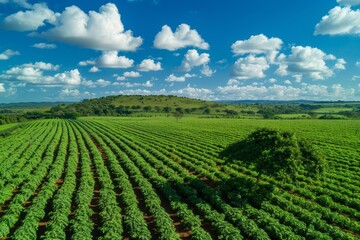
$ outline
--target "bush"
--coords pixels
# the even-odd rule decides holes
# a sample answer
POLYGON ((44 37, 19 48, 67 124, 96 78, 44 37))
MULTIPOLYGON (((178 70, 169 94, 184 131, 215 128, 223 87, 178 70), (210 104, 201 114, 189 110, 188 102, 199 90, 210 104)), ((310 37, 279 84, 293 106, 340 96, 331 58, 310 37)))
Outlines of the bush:
POLYGON ((249 166, 253 166, 258 173, 258 178, 263 174, 286 180, 295 180, 297 174, 301 171, 305 171, 306 175, 317 177, 324 171, 325 165, 324 160, 312 145, 304 139, 298 139, 294 133, 271 129, 263 128, 255 131, 242 140, 230 145, 220 153, 220 157, 227 159, 229 161, 236 161, 249 166))

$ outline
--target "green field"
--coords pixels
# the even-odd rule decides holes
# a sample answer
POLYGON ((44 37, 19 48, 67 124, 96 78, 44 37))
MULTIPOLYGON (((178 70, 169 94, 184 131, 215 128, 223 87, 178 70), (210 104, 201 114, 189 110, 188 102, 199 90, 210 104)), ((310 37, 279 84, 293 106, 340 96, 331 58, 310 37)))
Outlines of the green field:
POLYGON ((14 123, 10 124, 0 125, 0 132, 4 131, 8 129, 16 126, 17 125, 19 124, 17 123, 14 123))
POLYGON ((88 117, 75 120, 38 120, 25 123, 22 128, 5 138, 0 139, 0 239, 203 239, 360 239, 360 120, 275 120, 198 118, 186 116, 178 121, 173 117, 88 117), (318 148, 328 161, 328 169, 322 179, 316 180, 300 175, 297 184, 288 184, 263 175, 256 183, 257 173, 250 169, 218 159, 218 153, 229 144, 242 138, 258 127, 270 127, 293 131, 300 137, 306 138, 318 148), (244 200, 241 196, 249 195, 248 183, 264 186, 274 185, 274 190, 264 195, 253 194, 252 198, 244 200), (231 188, 236 183, 238 192, 223 190, 231 188))
POLYGON ((320 108, 313 111, 314 112, 320 114, 329 114, 338 113, 344 111, 352 111, 353 109, 353 108, 337 107, 322 107, 324 108, 320 108))

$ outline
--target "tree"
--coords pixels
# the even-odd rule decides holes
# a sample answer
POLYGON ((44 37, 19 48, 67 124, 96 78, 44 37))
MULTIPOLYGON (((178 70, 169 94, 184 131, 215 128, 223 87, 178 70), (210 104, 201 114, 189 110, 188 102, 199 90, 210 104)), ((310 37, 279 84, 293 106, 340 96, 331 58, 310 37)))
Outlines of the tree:
POLYGON ((167 113, 171 112, 172 108, 170 107, 164 107, 163 110, 163 112, 167 113))
POLYGON ((172 113, 174 114, 173 115, 176 119, 178 122, 184 115, 184 113, 180 111, 176 111, 172 113))
POLYGON ((283 131, 264 128, 255 131, 248 135, 245 139, 230 145, 220 153, 220 157, 227 159, 229 161, 236 161, 248 166, 253 166, 258 173, 258 179, 263 173, 279 179, 288 180, 295 180, 298 173, 302 171, 307 175, 314 177, 318 177, 325 170, 325 161, 311 144, 304 139, 298 139, 294 133, 283 131))
POLYGON ((145 112, 150 112, 152 108, 151 106, 146 106, 144 107, 143 108, 145 112))

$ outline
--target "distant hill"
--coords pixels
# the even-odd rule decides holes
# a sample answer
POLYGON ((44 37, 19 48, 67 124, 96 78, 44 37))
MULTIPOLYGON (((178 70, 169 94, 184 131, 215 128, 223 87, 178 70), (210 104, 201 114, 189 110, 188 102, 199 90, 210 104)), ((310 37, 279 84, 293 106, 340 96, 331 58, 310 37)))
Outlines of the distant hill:
POLYGON ((44 108, 56 106, 62 104, 69 104, 72 102, 19 102, 15 103, 0 103, 0 109, 29 109, 40 108, 44 108))
MULTIPOLYGON (((104 100, 109 101, 114 105, 117 106, 121 105, 126 106, 149 106, 156 107, 154 106, 165 107, 176 107, 187 108, 198 107, 196 108, 212 105, 214 104, 214 102, 201 100, 199 99, 195 99, 170 95, 152 95, 148 96, 136 95, 120 95, 118 96, 111 96, 105 97, 104 100)), ((90 101, 92 100, 87 100, 90 101)))
POLYGON ((222 106, 224 104, 209 101, 169 95, 151 95, 147 96, 139 95, 119 95, 117 96, 109 96, 98 98, 86 99, 78 103, 74 103, 66 106, 58 106, 52 108, 53 112, 63 111, 76 113, 81 116, 100 115, 125 115, 138 112, 163 112, 167 113, 179 110, 189 112, 210 107, 222 106))
POLYGON ((217 101, 217 102, 229 104, 305 104, 318 103, 318 102, 310 100, 221 100, 217 101))

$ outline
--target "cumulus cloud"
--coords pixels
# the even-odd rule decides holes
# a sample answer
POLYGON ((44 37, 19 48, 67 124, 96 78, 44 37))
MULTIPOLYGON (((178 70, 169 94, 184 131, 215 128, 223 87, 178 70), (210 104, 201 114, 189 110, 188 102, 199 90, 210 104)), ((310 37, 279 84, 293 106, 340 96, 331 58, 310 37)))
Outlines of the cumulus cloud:
POLYGON ((98 60, 98 64, 100 67, 117 68, 129 68, 133 66, 134 60, 128 58, 124 56, 120 56, 116 55, 119 53, 116 51, 105 51, 100 57, 98 60))
POLYGON ((59 96, 63 98, 66 97, 80 97, 80 91, 77 89, 63 89, 62 91, 61 89, 59 96))
POLYGON ((273 78, 271 78, 267 81, 270 83, 273 83, 277 82, 277 79, 273 78))
POLYGON ((73 70, 67 71, 66 71, 62 73, 55 74, 54 77, 51 78, 50 77, 48 82, 53 84, 72 85, 80 85, 81 83, 81 75, 77 68, 73 70))
POLYGON ((142 43, 142 37, 134 37, 132 31, 130 30, 125 31, 123 23, 121 21, 121 17, 116 5, 111 2, 100 7, 99 12, 91 11, 87 14, 75 5, 68 7, 57 17, 53 28, 40 34, 40 35, 48 38, 54 40, 71 44, 77 45, 81 47, 99 50, 114 51, 135 51, 142 43))
POLYGON ((139 72, 133 71, 129 71, 131 72, 124 72, 123 75, 125 77, 132 78, 136 78, 141 77, 141 74, 139 72))
POLYGON ((97 81, 96 79, 95 85, 102 86, 100 87, 105 87, 111 84, 111 82, 103 79, 98 79, 97 81))
POLYGON ((165 80, 165 81, 170 82, 183 82, 187 79, 186 78, 185 76, 180 76, 178 77, 173 74, 170 74, 165 80))
POLYGON ((342 59, 337 59, 337 61, 334 67, 334 69, 341 70, 345 70, 345 66, 346 62, 345 60, 341 58, 342 59))
POLYGON ((2 53, 0 53, 0 60, 7 60, 13 56, 20 55, 20 52, 11 50, 12 49, 8 49, 6 50, 2 53))
POLYGON ((4 83, 0 83, 0 93, 4 93, 6 90, 5 91, 4 83))
POLYGON ((95 65, 96 63, 96 61, 94 60, 87 60, 83 61, 80 61, 78 65, 81 66, 95 65))
POLYGON ((32 47, 42 49, 55 49, 57 46, 55 44, 39 43, 35 43, 37 44, 33 44, 32 47))
POLYGON ((155 63, 153 59, 144 59, 138 66, 138 70, 141 71, 145 72, 152 71, 158 71, 162 70, 161 63, 162 62, 159 62, 155 63))
POLYGON ((57 71, 59 69, 60 65, 55 65, 50 63, 40 62, 36 62, 34 63, 29 63, 21 65, 23 67, 34 68, 42 70, 51 71, 51 70, 53 71, 57 71))
POLYGON ((118 86, 121 86, 129 88, 136 87, 153 87, 153 83, 151 81, 147 81, 144 83, 138 83, 122 82, 117 82, 112 85, 118 86))
POLYGON ((7 3, 13 3, 21 7, 26 8, 30 8, 33 6, 26 1, 28 0, 0 0, 0 3, 4 4, 7 3))
POLYGON ((3 28, 16 31, 31 31, 36 30, 41 27, 45 26, 46 22, 50 23, 54 23, 56 19, 56 14, 51 10, 44 4, 35 4, 30 7, 29 5, 30 9, 25 11, 20 11, 16 13, 10 15, 5 18, 2 24, 1 24, 3 28))
POLYGON ((97 67, 97 68, 101 67, 106 68, 129 68, 133 66, 134 60, 128 58, 124 56, 118 56, 118 52, 116 51, 103 51, 101 56, 95 59, 93 59, 82 61, 79 62, 79 66, 84 66, 93 65, 97 67))
POLYGON ((126 77, 122 76, 118 76, 116 79, 116 80, 121 81, 126 80, 126 77))
MULTIPOLYGON (((279 67, 276 73, 282 76, 285 76, 289 74, 297 75, 302 77, 306 77, 317 80, 323 80, 334 75, 333 70, 328 67, 326 61, 332 61, 336 60, 335 56, 326 54, 321 50, 317 48, 299 46, 295 46, 291 48, 291 54, 288 56, 281 54, 278 56, 279 67)), ((337 59, 337 63, 335 64, 334 69, 343 69, 345 62, 343 59, 337 59)))
POLYGON ((207 77, 211 77, 216 71, 217 70, 213 70, 207 65, 203 65, 203 66, 200 72, 201 72, 201 74, 207 77))
POLYGON ((46 85, 50 86, 67 85, 80 85, 82 77, 78 69, 74 69, 69 71, 66 71, 61 73, 57 73, 53 76, 44 74, 44 71, 52 71, 57 70, 59 66, 48 63, 40 62, 24 64, 23 65, 15 67, 5 71, 0 75, 0 79, 12 82, 15 81, 19 81, 25 83, 29 83, 37 85, 46 85))
POLYGON ((195 88, 190 86, 190 84, 185 88, 177 90, 173 90, 169 92, 170 94, 175 95, 188 97, 192 98, 203 99, 212 99, 213 97, 214 92, 212 90, 205 88, 195 88))
POLYGON ((273 37, 269 38, 263 34, 258 34, 260 35, 251 36, 249 39, 245 40, 239 40, 232 44, 231 48, 233 53, 236 55, 253 54, 266 54, 271 61, 275 58, 281 48, 282 43, 283 43, 281 39, 273 37))
POLYGON ((165 80, 165 81, 170 82, 182 82, 186 81, 187 78, 193 78, 198 76, 196 74, 192 74, 186 73, 182 76, 175 76, 174 74, 170 74, 165 80))
POLYGON ((96 72, 100 72, 101 71, 98 67, 94 66, 90 68, 89 72, 95 73, 96 72))
POLYGON ((165 49, 171 51, 177 50, 181 48, 190 47, 195 47, 206 50, 209 49, 209 44, 206 42, 204 40, 195 29, 191 29, 189 25, 185 24, 180 24, 174 33, 168 25, 164 25, 161 30, 156 36, 154 42, 154 47, 160 49, 165 49))
POLYGON ((270 67, 265 57, 257 57, 252 54, 251 54, 243 58, 239 58, 235 63, 232 70, 232 75, 234 78, 241 79, 255 79, 264 78, 265 76, 264 71, 268 69, 270 67))
POLYGON ((339 84, 334 84, 330 86, 316 84, 316 85, 302 83, 300 87, 294 87, 289 85, 285 86, 285 85, 274 84, 270 86, 258 85, 250 85, 240 86, 236 84, 224 86, 220 86, 216 88, 215 92, 218 98, 226 100, 226 99, 253 100, 296 100, 300 99, 319 100, 331 100, 335 99, 344 100, 352 100, 356 99, 357 92, 352 88, 346 88, 339 84))
POLYGON ((208 53, 204 53, 200 54, 194 49, 190 49, 192 50, 188 50, 183 59, 181 67, 184 71, 191 71, 194 67, 201 66, 208 64, 210 61, 210 56, 208 53))
POLYGON ((315 35, 360 35, 360 10, 351 10, 350 6, 342 7, 336 6, 328 12, 328 15, 324 16, 321 20, 315 27, 315 35))
POLYGON ((351 6, 359 5, 360 4, 360 0, 337 0, 337 1, 340 5, 351 6))

